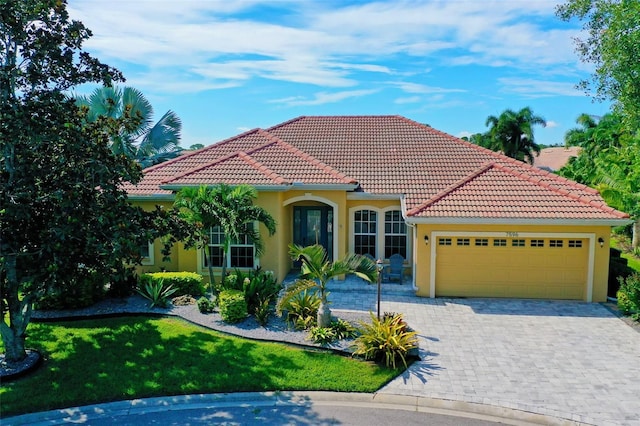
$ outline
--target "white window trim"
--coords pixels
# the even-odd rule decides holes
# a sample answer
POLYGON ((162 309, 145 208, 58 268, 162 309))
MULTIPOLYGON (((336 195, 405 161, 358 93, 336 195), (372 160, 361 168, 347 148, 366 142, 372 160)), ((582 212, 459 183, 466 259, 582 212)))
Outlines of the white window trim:
MULTIPOLYGON (((403 219, 402 210, 401 206, 389 206, 382 208, 369 205, 361 205, 349 208, 349 229, 351 230, 349 233, 349 252, 353 253, 355 249, 355 212, 363 210, 370 210, 375 211, 377 216, 376 243, 376 259, 380 258, 384 255, 385 247, 385 214, 389 211, 399 211, 403 219)), ((412 239, 413 228, 405 220, 406 230, 406 253, 407 255, 405 261, 408 261, 412 256, 413 248, 412 239)), ((392 235, 400 235, 398 234, 389 234, 392 235)))
POLYGON ((154 242, 150 241, 149 243, 148 241, 148 248, 149 256, 147 257, 142 257, 141 261, 141 265, 146 266, 151 266, 155 264, 155 257, 154 242))
MULTIPOLYGON (((255 244, 231 244, 229 248, 229 253, 227 253, 226 259, 227 263, 226 268, 229 269, 235 269, 246 270, 255 269, 259 267, 259 257, 256 256, 255 244), (231 266, 231 247, 253 247, 253 267, 237 267, 231 266)), ((197 264, 198 270, 202 273, 208 269, 204 262, 204 256, 207 255, 208 245, 198 249, 197 260, 197 264)), ((223 266, 214 266, 214 269, 221 270, 223 266)), ((254 228, 259 226, 257 222, 253 223, 254 228)), ((213 244, 213 246, 221 247, 221 244, 213 244)))
MULTIPOLYGON (((588 239, 588 256, 587 287, 586 302, 593 302, 593 286, 595 262, 595 233, 543 233, 519 232, 516 238, 521 239, 531 238, 536 239, 588 239)), ((432 231, 429 237, 429 241, 436 242, 438 237, 462 237, 466 236, 475 237, 500 238, 505 238, 506 232, 462 232, 432 231)), ((436 258, 437 244, 432 243, 430 249, 430 279, 429 298, 435 298, 436 282, 436 258)))

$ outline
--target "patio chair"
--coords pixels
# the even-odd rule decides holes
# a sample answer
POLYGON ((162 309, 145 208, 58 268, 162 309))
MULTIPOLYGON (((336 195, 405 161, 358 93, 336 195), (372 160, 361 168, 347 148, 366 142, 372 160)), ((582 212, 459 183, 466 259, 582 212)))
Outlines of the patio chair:
POLYGON ((404 258, 398 253, 392 255, 389 259, 389 265, 385 266, 382 276, 382 281, 390 281, 393 279, 397 279, 401 285, 403 282, 404 258))

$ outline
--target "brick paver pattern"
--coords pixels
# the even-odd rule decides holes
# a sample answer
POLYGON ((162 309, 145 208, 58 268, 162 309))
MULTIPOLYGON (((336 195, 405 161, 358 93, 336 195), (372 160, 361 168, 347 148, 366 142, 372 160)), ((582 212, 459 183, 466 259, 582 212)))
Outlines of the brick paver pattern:
MULTIPOLYGON (((404 286, 384 284, 382 292, 381 310, 403 313, 406 320, 419 334, 421 360, 415 363, 402 375, 381 389, 381 393, 421 396, 493 405, 558 417, 589 424, 604 425, 640 425, 640 334, 611 313, 602 304, 571 301, 546 301, 538 300, 421 298, 413 296, 409 284, 404 286)), ((376 311, 377 288, 351 278, 344 283, 331 283, 331 309, 376 311)))

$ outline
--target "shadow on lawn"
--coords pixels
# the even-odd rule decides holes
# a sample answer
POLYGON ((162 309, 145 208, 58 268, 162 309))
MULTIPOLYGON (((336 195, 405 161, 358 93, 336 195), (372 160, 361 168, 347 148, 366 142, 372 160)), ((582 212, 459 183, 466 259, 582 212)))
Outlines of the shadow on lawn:
POLYGON ((278 379, 285 377, 288 371, 303 369, 287 356, 278 355, 275 350, 265 352, 262 345, 246 340, 197 331, 184 332, 184 322, 177 320, 164 320, 136 317, 124 317, 110 320, 88 320, 58 323, 56 328, 41 324, 33 324, 29 329, 29 342, 41 342, 37 347, 45 357, 42 367, 30 375, 14 382, 3 383, 0 393, 2 400, 2 417, 18 413, 33 412, 77 405, 162 395, 240 391, 261 391, 279 388, 278 379), (172 326, 181 329, 173 332, 172 326))

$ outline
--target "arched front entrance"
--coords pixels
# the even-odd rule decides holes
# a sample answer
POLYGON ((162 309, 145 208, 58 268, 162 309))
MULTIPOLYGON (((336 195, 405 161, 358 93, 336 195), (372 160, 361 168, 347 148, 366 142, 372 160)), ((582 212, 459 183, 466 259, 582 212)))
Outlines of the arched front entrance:
POLYGON ((292 227, 292 243, 304 246, 319 244, 323 246, 326 250, 330 261, 334 261, 334 257, 337 252, 337 236, 333 233, 336 228, 337 216, 337 205, 329 200, 319 197, 305 194, 305 196, 295 197, 284 202, 285 206, 289 205, 291 209, 292 227))

